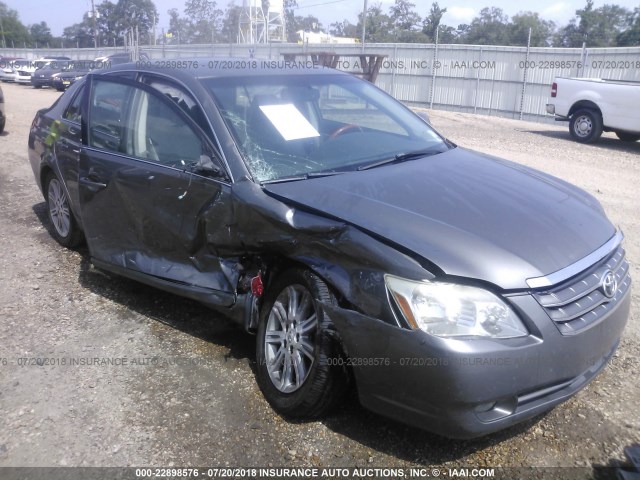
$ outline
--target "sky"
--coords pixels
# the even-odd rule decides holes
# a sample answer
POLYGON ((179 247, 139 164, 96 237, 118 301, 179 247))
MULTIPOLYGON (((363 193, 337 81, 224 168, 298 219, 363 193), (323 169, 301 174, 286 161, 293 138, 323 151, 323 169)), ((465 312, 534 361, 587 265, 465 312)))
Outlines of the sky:
MULTIPOLYGON (((530 4, 515 2, 511 0, 438 0, 439 5, 447 10, 441 23, 456 27, 462 23, 469 23, 486 5, 502 8, 507 15, 511 16, 521 11, 531 10, 539 13, 544 19, 553 21, 560 25, 566 24, 575 14, 576 10, 584 7, 586 0, 537 0, 534 8, 530 4)), ((27 25, 46 21, 54 35, 61 35, 64 28, 82 20, 83 14, 91 9, 91 0, 2 0, 11 8, 17 11, 23 24, 27 25)), ((312 15, 316 16, 327 30, 331 23, 346 19, 355 24, 358 13, 362 11, 364 0, 298 0, 298 8, 295 14, 303 16, 312 15)), ((158 31, 163 28, 168 29, 168 9, 177 8, 182 11, 184 0, 154 0, 159 16, 158 31)), ((595 8, 607 3, 620 5, 632 10, 639 5, 638 0, 594 0, 595 8)), ((428 12, 433 0, 411 0, 416 6, 416 10, 423 18, 428 12)), ((368 0, 369 5, 380 1, 385 13, 395 0, 368 0)), ((217 0, 219 8, 226 8, 229 0, 217 0)), ((236 5, 242 5, 243 0, 236 0, 236 5)), ((102 0, 95 0, 96 4, 102 0)))

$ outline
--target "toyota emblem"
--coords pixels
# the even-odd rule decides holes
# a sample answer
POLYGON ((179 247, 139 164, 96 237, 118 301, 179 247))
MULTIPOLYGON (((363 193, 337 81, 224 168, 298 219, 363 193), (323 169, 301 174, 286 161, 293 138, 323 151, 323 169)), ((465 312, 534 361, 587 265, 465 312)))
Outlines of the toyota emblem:
POLYGON ((607 270, 603 275, 601 279, 601 287, 604 294, 607 298, 613 298, 618 288, 618 283, 615 274, 611 270, 607 270))

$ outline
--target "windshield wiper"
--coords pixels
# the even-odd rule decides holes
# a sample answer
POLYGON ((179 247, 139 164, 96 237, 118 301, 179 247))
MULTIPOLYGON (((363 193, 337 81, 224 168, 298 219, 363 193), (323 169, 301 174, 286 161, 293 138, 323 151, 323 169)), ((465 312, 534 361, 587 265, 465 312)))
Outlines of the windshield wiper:
POLYGON ((270 184, 281 183, 311 179, 312 178, 318 178, 328 176, 337 175, 345 172, 329 171, 325 172, 312 172, 300 175, 292 175, 264 181, 260 182, 261 185, 270 184))
POLYGON ((419 150, 411 152, 403 153, 398 154, 393 157, 388 158, 381 160, 365 165, 360 166, 357 170, 360 171, 366 170, 388 164, 398 162, 420 158, 437 154, 442 152, 432 149, 427 150, 419 150))

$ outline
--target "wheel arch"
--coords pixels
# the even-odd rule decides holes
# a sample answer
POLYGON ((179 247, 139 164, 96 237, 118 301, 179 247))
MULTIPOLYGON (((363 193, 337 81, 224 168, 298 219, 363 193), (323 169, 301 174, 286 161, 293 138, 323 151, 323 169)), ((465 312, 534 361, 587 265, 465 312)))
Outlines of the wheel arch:
MULTIPOLYGON (((269 288, 279 276, 288 271, 294 269, 307 270, 311 272, 324 282, 335 297, 338 307, 357 310, 354 304, 348 300, 344 292, 336 284, 336 278, 330 278, 323 269, 319 268, 315 263, 319 263, 320 259, 310 259, 306 261, 284 255, 275 255, 263 262, 265 270, 262 272, 265 291, 269 288)), ((337 348, 346 356, 348 355, 346 348, 339 331, 337 331, 332 336, 337 348)), ((245 325, 246 330, 253 333, 253 325, 245 325)), ((259 309, 262 309, 262 302, 259 302, 259 309)), ((343 281, 349 280, 344 277, 343 281)))
POLYGON ((332 275, 328 275, 328 269, 319 268, 322 263, 326 264, 328 262, 319 258, 306 258, 303 260, 298 258, 279 254, 272 256, 264 262, 265 268, 263 275, 264 285, 266 289, 280 275, 290 269, 298 269, 309 270, 321 279, 330 288, 337 300, 339 305, 345 307, 354 308, 354 306, 347 298, 343 289, 339 288, 337 283, 349 281, 346 276, 342 277, 337 271, 331 271, 332 275))
POLYGON ((582 109, 588 109, 593 110, 597 112, 602 116, 602 112, 598 105, 592 101, 586 100, 582 100, 573 104, 570 109, 568 116, 572 116, 576 112, 582 109))
POLYGON ((40 187, 42 193, 46 200, 46 181, 49 173, 53 173, 55 175, 53 168, 47 163, 43 162, 40 168, 40 175, 39 179, 40 187))

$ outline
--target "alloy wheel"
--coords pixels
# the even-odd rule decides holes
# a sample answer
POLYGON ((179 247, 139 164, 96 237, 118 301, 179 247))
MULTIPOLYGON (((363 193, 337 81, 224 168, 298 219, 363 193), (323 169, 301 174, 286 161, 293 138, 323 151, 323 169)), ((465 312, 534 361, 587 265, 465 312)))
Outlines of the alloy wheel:
POLYGON ((291 393, 301 388, 309 375, 315 356, 317 321, 317 316, 314 301, 309 291, 301 285, 289 285, 278 296, 269 314, 265 332, 264 349, 267 369, 272 383, 280 392, 291 393))
POLYGON ((62 237, 66 237, 69 235, 71 224, 71 215, 68 201, 61 184, 55 177, 49 182, 48 191, 48 202, 50 218, 58 234, 62 237))

